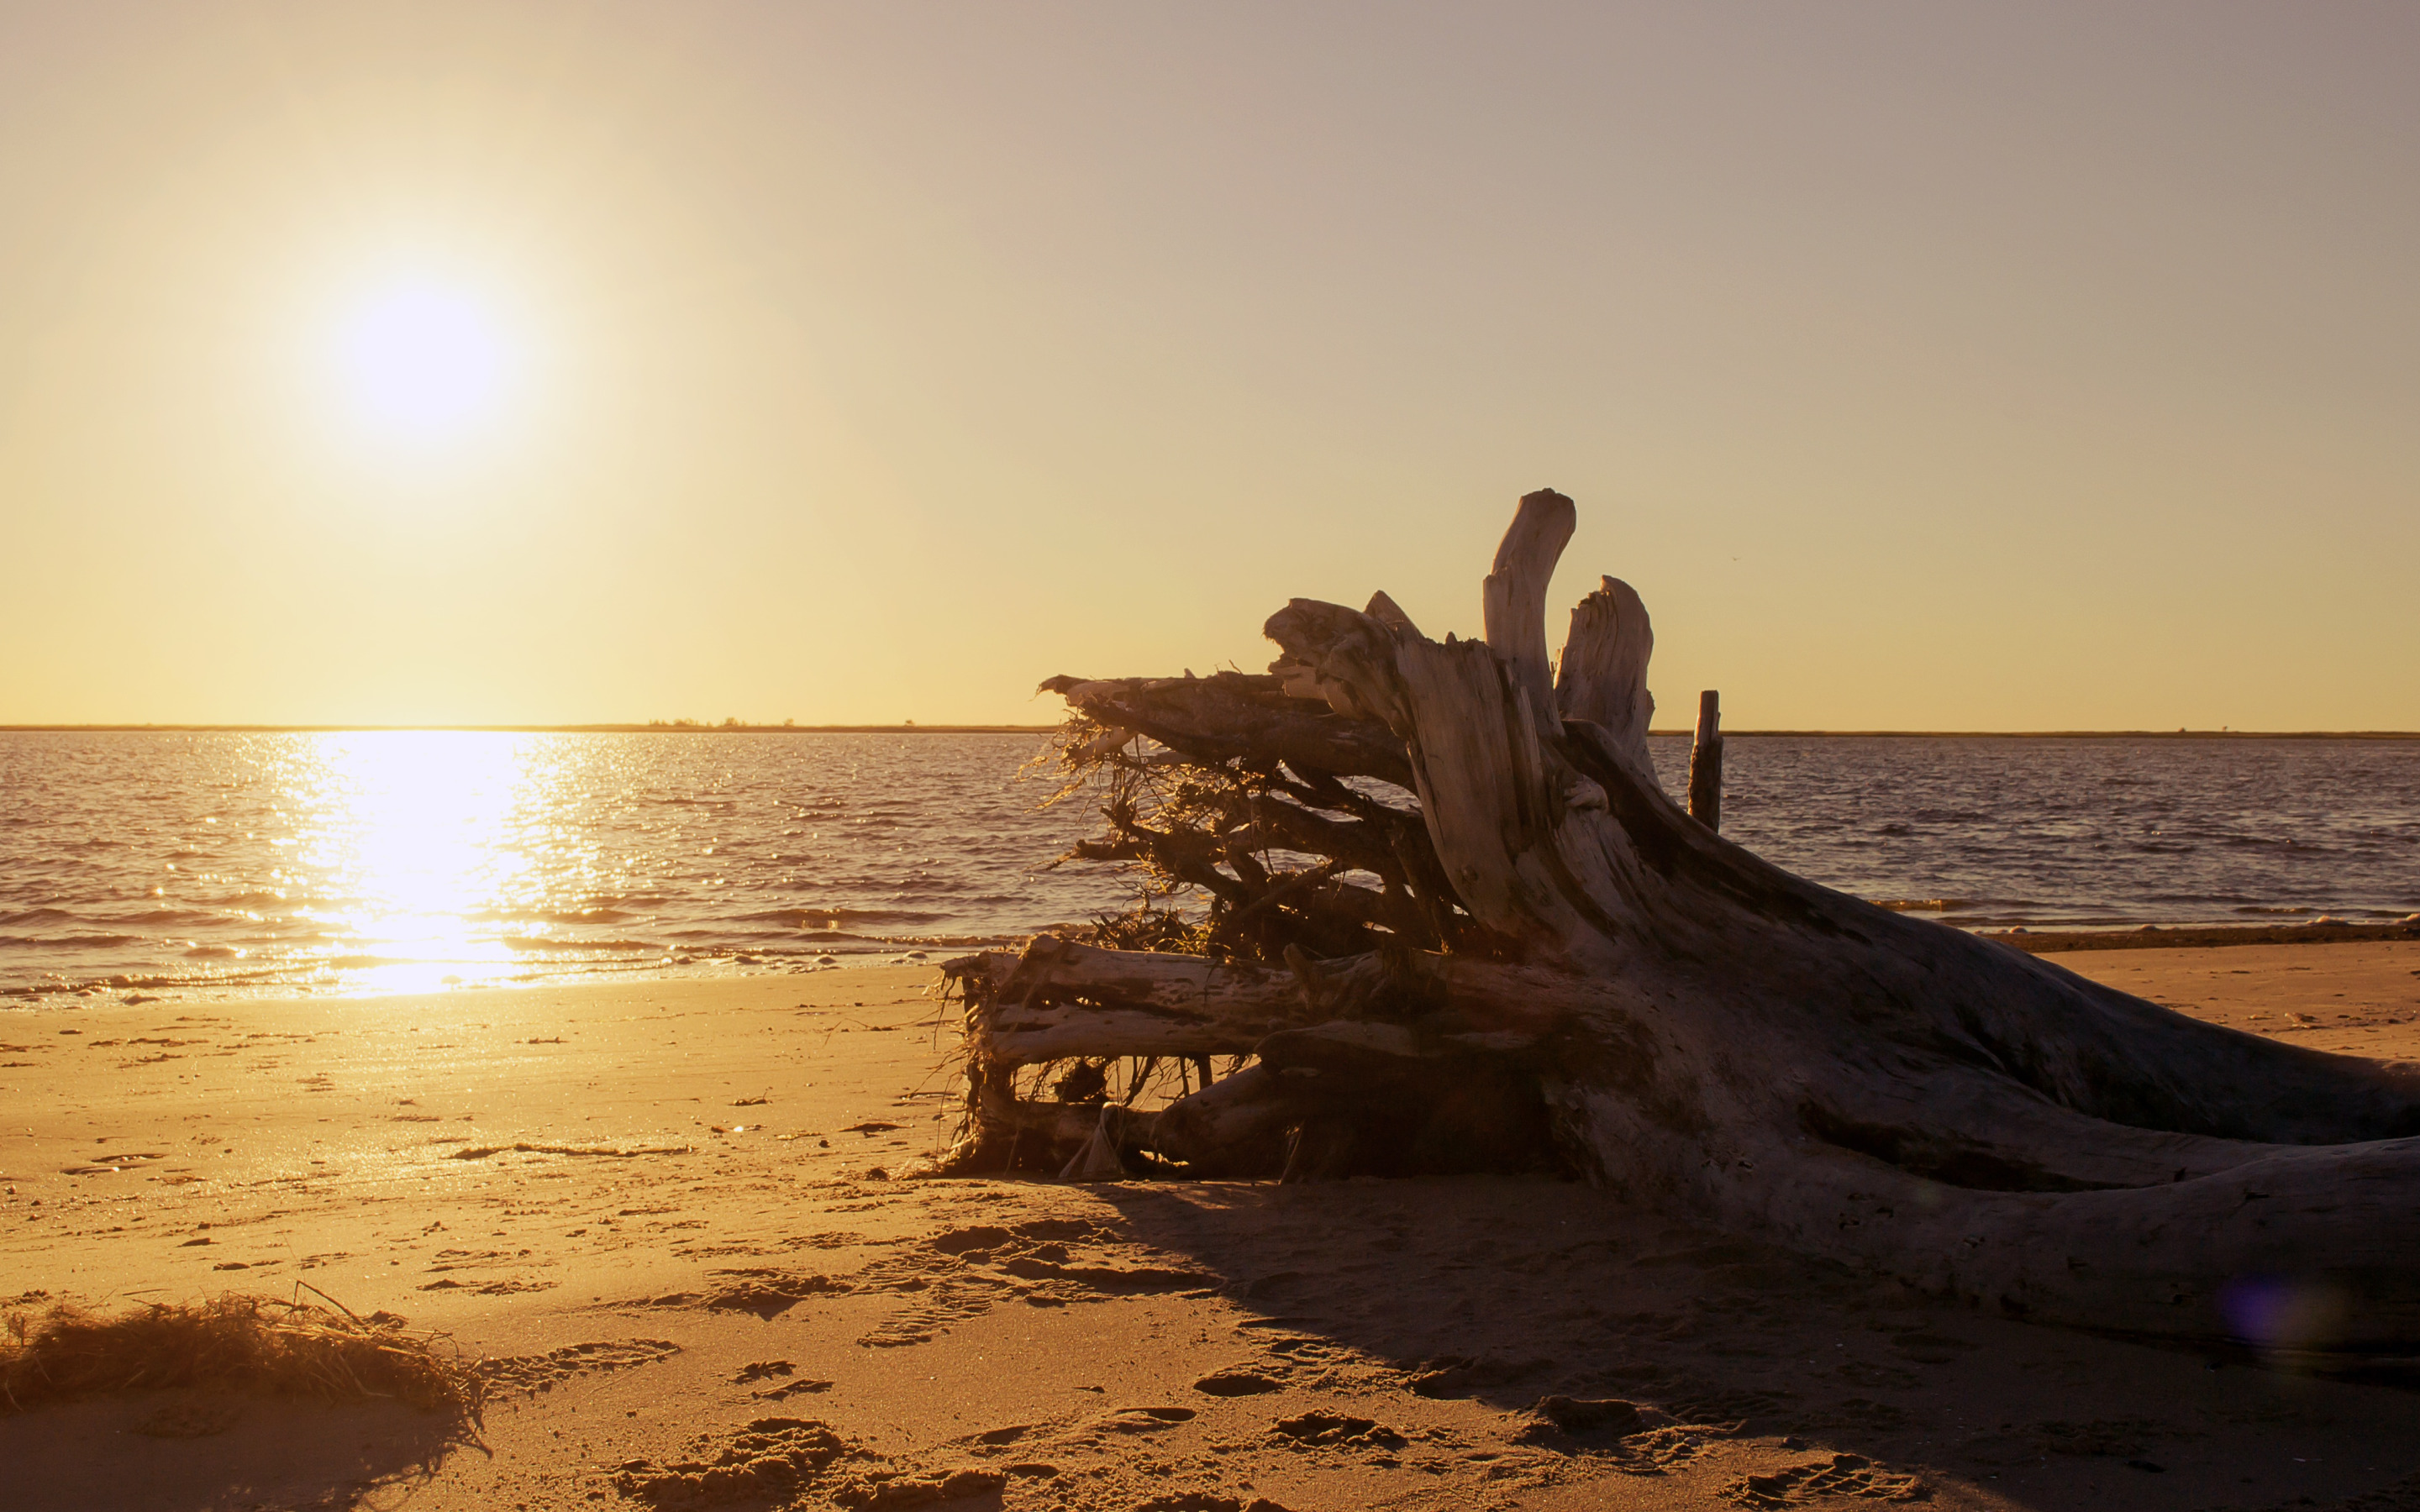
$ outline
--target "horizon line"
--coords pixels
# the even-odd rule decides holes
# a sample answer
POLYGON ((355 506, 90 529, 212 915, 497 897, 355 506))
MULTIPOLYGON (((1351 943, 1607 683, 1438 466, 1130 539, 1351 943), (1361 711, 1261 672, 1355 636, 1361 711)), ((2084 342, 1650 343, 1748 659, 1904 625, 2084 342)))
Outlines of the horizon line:
MULTIPOLYGON (((132 722, 0 724, 0 733, 402 733, 746 734, 876 733, 1048 733, 1059 724, 920 723, 910 720, 889 724, 708 724, 691 721, 634 723, 501 724, 442 723, 413 724, 332 723, 289 724, 256 723, 132 722)), ((2180 727, 2175 730, 2117 729, 2000 730, 1823 729, 1745 729, 1721 731, 1722 738, 1902 738, 2364 739, 2395 740, 2420 739, 2420 731, 2384 730, 2257 731, 2180 727)), ((1689 738, 1695 733, 1687 727, 1649 730, 1650 736, 1689 738)))

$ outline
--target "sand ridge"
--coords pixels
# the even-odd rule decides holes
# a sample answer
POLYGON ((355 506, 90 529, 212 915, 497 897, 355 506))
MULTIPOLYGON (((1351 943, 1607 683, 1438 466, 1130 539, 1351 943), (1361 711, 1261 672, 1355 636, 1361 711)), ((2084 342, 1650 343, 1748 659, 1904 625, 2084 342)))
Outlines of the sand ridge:
MULTIPOLYGON (((95 1006, 0 1017, 7 1140, 0 1144, 0 1296, 110 1304, 314 1285, 356 1309, 399 1312, 489 1362, 484 1448, 432 1444, 403 1412, 240 1401, 193 1418, 225 1427, 190 1440, 132 1431, 162 1405, 132 1397, 0 1419, 14 1507, 429 1506, 869 1506, 1246 1508, 1891 1505, 2169 1508, 2340 1504, 2420 1506, 2420 1396, 2378 1385, 2311 1380, 1986 1317, 1621 1206, 1587 1187, 1544 1180, 1087 1185, 896 1179, 948 1136, 946 1032, 922 967, 702 982, 637 982, 399 999, 95 1006)), ((2191 1011, 2321 1047, 2420 1060, 2420 945, 2095 952, 2062 964, 2191 1011)))

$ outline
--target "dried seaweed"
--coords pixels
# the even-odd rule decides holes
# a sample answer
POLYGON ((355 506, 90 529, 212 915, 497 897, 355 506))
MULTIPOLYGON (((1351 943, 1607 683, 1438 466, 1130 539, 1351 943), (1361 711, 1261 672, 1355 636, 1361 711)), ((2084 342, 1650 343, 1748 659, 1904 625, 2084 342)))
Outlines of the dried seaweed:
POLYGON ((0 1324, 0 1413, 23 1412, 57 1402, 130 1390, 201 1387, 303 1397, 326 1403, 393 1400, 474 1425, 479 1419, 485 1392, 472 1366, 447 1348, 442 1335, 411 1332, 403 1319, 382 1312, 365 1319, 345 1310, 250 1294, 227 1294, 195 1304, 147 1304, 112 1317, 60 1304, 41 1313, 10 1312, 0 1324))

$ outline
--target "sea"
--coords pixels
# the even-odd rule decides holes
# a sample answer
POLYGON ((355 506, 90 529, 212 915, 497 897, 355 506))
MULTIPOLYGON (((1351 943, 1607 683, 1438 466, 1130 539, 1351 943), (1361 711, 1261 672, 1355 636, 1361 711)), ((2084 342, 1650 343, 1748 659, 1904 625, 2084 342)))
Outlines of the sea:
MULTIPOLYGON (((1080 802, 1042 807, 1054 785, 1028 768, 1044 743, 1038 733, 271 732, 0 732, 0 1006, 26 1007, 93 995, 209 998, 318 992, 357 995, 608 977, 718 975, 936 959, 1128 905, 1134 883, 1100 865, 1053 863, 1097 822, 1080 802)), ((1723 833, 1787 869, 1866 899, 1967 929, 2129 929, 2145 925, 2398 919, 2420 911, 2420 739, 1735 735, 1727 744, 1723 833)), ((1656 736, 1651 746, 1668 789, 1684 791, 1689 739, 1656 736)))

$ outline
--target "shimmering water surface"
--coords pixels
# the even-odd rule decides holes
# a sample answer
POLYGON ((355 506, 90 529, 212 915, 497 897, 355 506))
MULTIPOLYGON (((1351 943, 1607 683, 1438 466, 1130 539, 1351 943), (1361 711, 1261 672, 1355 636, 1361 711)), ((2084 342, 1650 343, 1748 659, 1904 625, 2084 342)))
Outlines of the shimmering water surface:
MULTIPOLYGON (((2326 916, 2359 922, 2401 918, 2420 909, 2420 740, 1835 736, 1737 738, 1727 743, 1722 833, 1771 859, 1827 886, 1965 927, 2104 928, 2188 923, 2276 923, 2326 916)), ((1690 743, 1683 737, 1651 741, 1667 789, 1684 794, 1690 743)))
POLYGON ((1015 773, 1041 747, 1038 735, 430 733, 18 733, 0 737, 0 991, 105 981, 157 990, 197 983, 285 990, 297 981, 382 992, 607 971, 685 974, 967 945, 1087 916, 1118 895, 1098 878, 1038 872, 1086 822, 1078 812, 1032 812, 1037 791, 1015 773))
MULTIPOLYGON (((1040 743, 1034 734, 61 733, 0 733, 0 1002, 106 987, 185 995, 295 990, 399 991, 608 972, 682 974, 809 966, 1002 940, 1121 904, 1125 887, 1096 868, 1042 869, 1094 823, 1080 806, 1035 812, 1043 789, 1015 776, 1040 743)), ((1735 739, 1729 748, 1725 833, 1811 879, 1970 927, 2397 918, 2420 909, 2420 741, 1765 737, 1735 739)), ((1682 788, 1689 743, 1659 736, 1653 747, 1668 786, 1682 788)))

